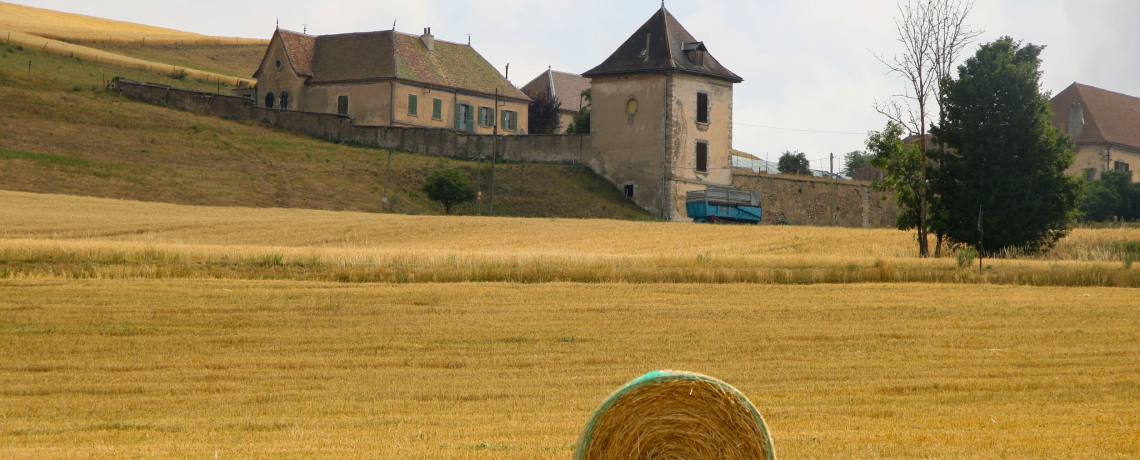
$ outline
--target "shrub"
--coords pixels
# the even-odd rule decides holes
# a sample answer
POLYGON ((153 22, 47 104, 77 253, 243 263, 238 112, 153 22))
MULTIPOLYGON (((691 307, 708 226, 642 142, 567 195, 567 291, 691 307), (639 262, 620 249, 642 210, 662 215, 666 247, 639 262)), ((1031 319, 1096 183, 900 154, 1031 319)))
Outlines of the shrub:
POLYGON ((446 214, 450 214, 453 205, 470 201, 476 198, 476 190, 470 183, 466 175, 457 169, 445 169, 434 172, 428 177, 423 189, 429 198, 442 204, 446 214))
POLYGON ((974 248, 965 247, 957 250, 956 253, 957 263, 959 268, 966 268, 972 265, 978 254, 974 248))
POLYGON ((184 69, 176 69, 167 75, 172 79, 181 81, 186 79, 189 73, 184 69))

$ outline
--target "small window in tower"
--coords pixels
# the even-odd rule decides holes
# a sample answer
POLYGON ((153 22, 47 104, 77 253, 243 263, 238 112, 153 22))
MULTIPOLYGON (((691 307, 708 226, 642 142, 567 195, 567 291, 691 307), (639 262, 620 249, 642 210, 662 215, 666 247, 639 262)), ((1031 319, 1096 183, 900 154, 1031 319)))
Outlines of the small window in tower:
POLYGON ((708 94, 702 92, 697 94, 697 123, 709 123, 709 111, 708 94))
POLYGON ((708 172, 708 144, 702 141, 697 143, 696 148, 696 165, 695 169, 697 172, 706 173, 708 172))
POLYGON ((634 185, 632 184, 628 184, 624 186, 625 197, 629 198, 633 198, 634 196, 634 185))
POLYGON ((275 68, 280 69, 282 66, 282 62, 281 60, 277 60, 275 63, 275 68))
POLYGON ((1116 160, 1118 161, 1114 161, 1114 170, 1119 171, 1130 171, 1130 167, 1129 163, 1122 161, 1116 160))
POLYGON ((349 115, 349 96, 345 95, 340 95, 342 96, 338 96, 338 104, 337 113, 340 115, 349 115))

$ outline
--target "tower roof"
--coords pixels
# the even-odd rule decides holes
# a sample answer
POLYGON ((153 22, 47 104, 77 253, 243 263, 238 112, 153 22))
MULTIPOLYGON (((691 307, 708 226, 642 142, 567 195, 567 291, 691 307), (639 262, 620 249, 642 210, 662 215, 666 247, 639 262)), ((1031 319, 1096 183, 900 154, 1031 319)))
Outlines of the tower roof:
POLYGON ((603 63, 583 74, 586 77, 591 77, 635 73, 682 72, 713 77, 738 83, 744 80, 723 66, 707 52, 703 44, 694 38, 663 6, 610 56, 603 63))

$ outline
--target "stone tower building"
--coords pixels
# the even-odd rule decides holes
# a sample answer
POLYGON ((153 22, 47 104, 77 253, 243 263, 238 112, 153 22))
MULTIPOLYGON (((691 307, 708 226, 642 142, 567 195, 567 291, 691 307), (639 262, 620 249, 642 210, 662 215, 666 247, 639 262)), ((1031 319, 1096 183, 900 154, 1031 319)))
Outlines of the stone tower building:
POLYGON ((723 66, 663 6, 605 61, 582 76, 591 79, 592 112, 591 119, 592 135, 600 171, 610 181, 623 187, 627 197, 664 220, 688 221, 685 209, 685 192, 701 190, 709 185, 730 186, 732 182, 731 160, 733 85, 744 80, 723 66))

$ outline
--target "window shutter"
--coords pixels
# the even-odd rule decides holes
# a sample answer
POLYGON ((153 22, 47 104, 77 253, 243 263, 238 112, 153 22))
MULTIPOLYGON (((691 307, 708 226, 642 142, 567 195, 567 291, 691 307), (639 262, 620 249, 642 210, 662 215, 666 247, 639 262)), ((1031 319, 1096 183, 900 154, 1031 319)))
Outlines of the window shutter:
POLYGON ((408 115, 413 116, 418 116, 418 96, 414 94, 408 94, 408 115))
POLYGON ((708 172, 708 144, 703 142, 698 142, 696 150, 696 171, 701 172, 708 172))
POLYGON ((709 123, 709 118, 708 95, 705 93, 697 93, 697 122, 702 123, 709 123))
POLYGON ((457 103, 456 103, 454 108, 455 110, 455 129, 460 130, 464 130, 464 125, 461 116, 461 109, 462 105, 457 103))
POLYGON ((433 119, 442 119, 442 99, 435 98, 433 101, 433 108, 432 115, 433 119))

